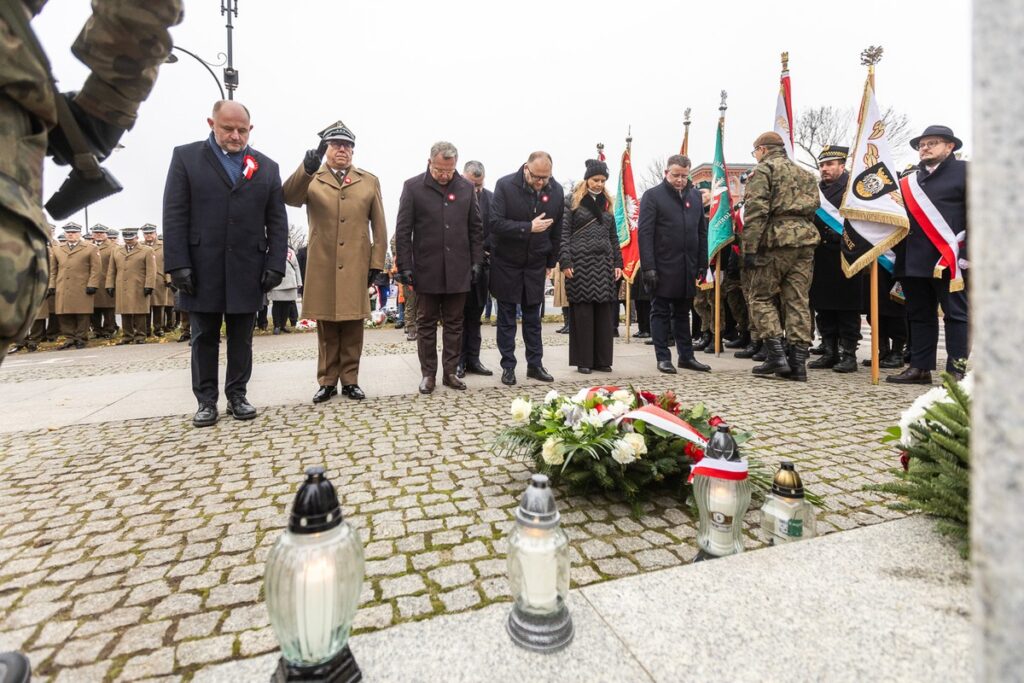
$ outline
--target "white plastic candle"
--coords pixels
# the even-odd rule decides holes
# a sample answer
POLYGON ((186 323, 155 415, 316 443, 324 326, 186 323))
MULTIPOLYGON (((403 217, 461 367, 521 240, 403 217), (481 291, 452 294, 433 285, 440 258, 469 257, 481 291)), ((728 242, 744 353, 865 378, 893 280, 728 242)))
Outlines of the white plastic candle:
POLYGON ((333 617, 333 609, 335 601, 336 579, 334 565, 323 556, 312 559, 296 578, 299 583, 296 593, 301 602, 302 609, 298 623, 300 641, 308 645, 310 654, 329 653, 334 622, 333 617))
POLYGON ((724 555, 733 553, 734 539, 732 528, 733 517, 736 512, 737 499, 734 488, 729 481, 713 478, 710 483, 708 501, 710 518, 708 540, 710 548, 707 550, 713 554, 724 555))
POLYGON ((518 557, 521 567, 524 585, 524 598, 529 608, 540 610, 554 610, 557 605, 557 560, 554 544, 549 530, 525 528, 521 530, 518 547, 518 557))

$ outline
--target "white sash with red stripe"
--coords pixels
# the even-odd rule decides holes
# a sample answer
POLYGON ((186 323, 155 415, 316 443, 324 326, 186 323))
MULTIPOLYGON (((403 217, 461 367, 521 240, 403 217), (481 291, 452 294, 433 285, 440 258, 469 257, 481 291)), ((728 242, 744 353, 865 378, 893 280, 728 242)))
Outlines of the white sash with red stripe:
POLYGON ((695 464, 690 473, 689 481, 691 482, 696 474, 710 477, 735 481, 745 480, 748 476, 748 466, 746 460, 734 461, 705 457, 695 464))
POLYGON ((915 172, 900 180, 902 193, 908 212, 921 227, 927 237, 940 253, 940 258, 933 272, 934 278, 941 278, 943 269, 949 268, 951 276, 950 283, 950 291, 961 291, 964 286, 959 256, 960 248, 960 240, 919 184, 915 172))

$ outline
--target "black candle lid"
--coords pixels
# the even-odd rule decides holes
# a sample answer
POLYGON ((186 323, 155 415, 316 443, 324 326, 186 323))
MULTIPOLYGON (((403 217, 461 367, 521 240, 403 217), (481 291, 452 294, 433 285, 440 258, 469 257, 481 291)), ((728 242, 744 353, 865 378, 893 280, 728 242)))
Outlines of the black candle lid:
POLYGON ((340 525, 343 520, 337 495, 333 485, 325 476, 325 469, 320 466, 313 466, 306 469, 307 478, 300 487, 293 503, 288 529, 294 534, 309 534, 322 532, 340 525))
POLYGON ((714 459, 720 459, 737 462, 741 459, 738 447, 728 425, 720 424, 711 438, 705 451, 705 456, 714 459))

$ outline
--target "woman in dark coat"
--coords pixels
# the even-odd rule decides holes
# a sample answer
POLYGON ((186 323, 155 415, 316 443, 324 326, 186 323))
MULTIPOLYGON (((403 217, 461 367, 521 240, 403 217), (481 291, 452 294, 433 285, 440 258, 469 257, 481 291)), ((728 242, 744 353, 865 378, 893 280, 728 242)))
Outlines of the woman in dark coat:
POLYGON ((569 327, 569 365, 577 366, 579 373, 588 374, 593 370, 611 371, 613 352, 613 321, 618 305, 618 282, 622 276, 622 260, 614 218, 611 212, 612 201, 605 188, 608 177, 608 167, 603 161, 587 160, 584 181, 578 184, 567 204, 563 219, 559 261, 565 280, 566 292, 570 306, 569 327))

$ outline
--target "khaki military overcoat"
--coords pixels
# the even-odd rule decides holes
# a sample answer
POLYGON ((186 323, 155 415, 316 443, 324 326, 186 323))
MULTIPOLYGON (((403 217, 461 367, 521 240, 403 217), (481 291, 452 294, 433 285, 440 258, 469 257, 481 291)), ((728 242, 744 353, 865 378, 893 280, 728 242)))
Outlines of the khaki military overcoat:
POLYGON ((110 261, 105 286, 115 289, 115 308, 117 314, 137 315, 150 313, 150 298, 143 293, 145 288, 156 288, 156 264, 153 249, 140 244, 129 253, 126 246, 117 247, 110 261))
POLYGON ((302 317, 320 320, 339 321, 369 318, 368 275, 370 268, 384 270, 387 247, 387 233, 379 181, 373 174, 352 166, 342 181, 324 164, 313 176, 307 175, 302 164, 283 185, 284 203, 298 208, 306 204, 309 227, 307 261, 302 304, 302 317))
POLYGON ((159 240, 150 245, 146 244, 154 251, 156 274, 155 280, 156 286, 150 300, 150 306, 174 306, 173 293, 168 286, 169 278, 164 269, 164 249, 163 242, 159 240))
POLYGON ((117 248, 117 243, 111 240, 106 240, 97 247, 99 252, 100 260, 100 286, 94 298, 94 304, 95 308, 113 308, 115 304, 114 298, 106 294, 105 289, 106 276, 112 255, 117 248))
POLYGON ((94 309, 93 295, 86 294, 86 287, 101 287, 100 274, 100 256, 95 246, 82 240, 72 249, 70 244, 66 243, 50 250, 50 266, 49 287, 56 289, 54 313, 59 315, 68 314, 92 314, 94 309))

